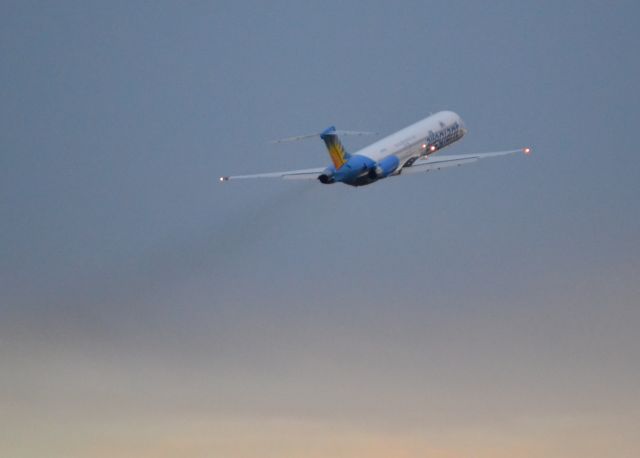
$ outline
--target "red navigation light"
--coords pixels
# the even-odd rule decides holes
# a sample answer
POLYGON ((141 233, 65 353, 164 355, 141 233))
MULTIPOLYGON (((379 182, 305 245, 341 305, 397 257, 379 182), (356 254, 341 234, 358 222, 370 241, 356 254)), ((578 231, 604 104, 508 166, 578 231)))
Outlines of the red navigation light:
POLYGON ((530 155, 531 153, 531 149, 530 147, 527 147, 523 148, 523 153, 526 155, 530 155))

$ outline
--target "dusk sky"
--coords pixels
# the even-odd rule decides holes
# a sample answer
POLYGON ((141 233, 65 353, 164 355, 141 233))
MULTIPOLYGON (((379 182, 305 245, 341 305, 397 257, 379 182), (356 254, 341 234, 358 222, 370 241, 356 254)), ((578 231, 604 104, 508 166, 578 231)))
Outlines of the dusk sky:
MULTIPOLYGON (((183 2, 1 1, 0 10, 0 456, 13 458, 202 457, 239 458, 502 458, 640 457, 640 137, 640 4, 636 1, 411 1, 325 2, 183 2), (218 183, 218 176, 326 166, 330 160, 320 139, 274 146, 269 140, 320 131, 329 126, 388 134, 445 108, 459 113, 470 132, 442 154, 494 151, 532 145, 534 154, 487 160, 463 167, 384 180, 363 188, 273 179, 218 183)), ((351 153, 376 138, 344 137, 345 146, 351 153)))

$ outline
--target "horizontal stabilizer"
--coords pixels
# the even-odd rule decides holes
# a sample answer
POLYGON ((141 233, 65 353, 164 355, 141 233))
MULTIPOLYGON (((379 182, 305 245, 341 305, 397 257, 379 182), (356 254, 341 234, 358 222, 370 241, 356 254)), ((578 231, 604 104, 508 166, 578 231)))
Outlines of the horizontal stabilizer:
MULTIPOLYGON (((326 132, 322 132, 298 136, 289 137, 277 140, 270 141, 269 143, 274 144, 293 142, 322 136, 326 132)), ((331 133, 333 135, 340 135, 359 136, 376 135, 376 132, 356 131, 336 130, 332 130, 331 133)))

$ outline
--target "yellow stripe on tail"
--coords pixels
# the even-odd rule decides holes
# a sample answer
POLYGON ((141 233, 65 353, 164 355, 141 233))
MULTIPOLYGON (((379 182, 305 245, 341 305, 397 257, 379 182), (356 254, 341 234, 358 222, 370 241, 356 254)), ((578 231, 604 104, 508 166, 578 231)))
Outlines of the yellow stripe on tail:
POLYGON ((343 166, 349 158, 349 154, 345 150, 336 133, 336 127, 332 126, 324 131, 320 135, 326 146, 329 154, 336 170, 343 166))

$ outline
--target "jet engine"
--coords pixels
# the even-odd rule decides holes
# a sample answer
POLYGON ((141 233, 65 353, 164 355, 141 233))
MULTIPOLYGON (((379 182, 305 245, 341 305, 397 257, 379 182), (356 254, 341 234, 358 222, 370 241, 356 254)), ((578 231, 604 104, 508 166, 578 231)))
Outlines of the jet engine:
POLYGON ((368 175, 370 179, 378 179, 387 177, 391 174, 398 168, 399 164, 399 160, 395 155, 390 155, 378 162, 374 167, 369 170, 368 175))
POLYGON ((318 179, 321 183, 326 184, 330 184, 334 182, 334 176, 335 170, 330 167, 326 169, 318 176, 318 179))

